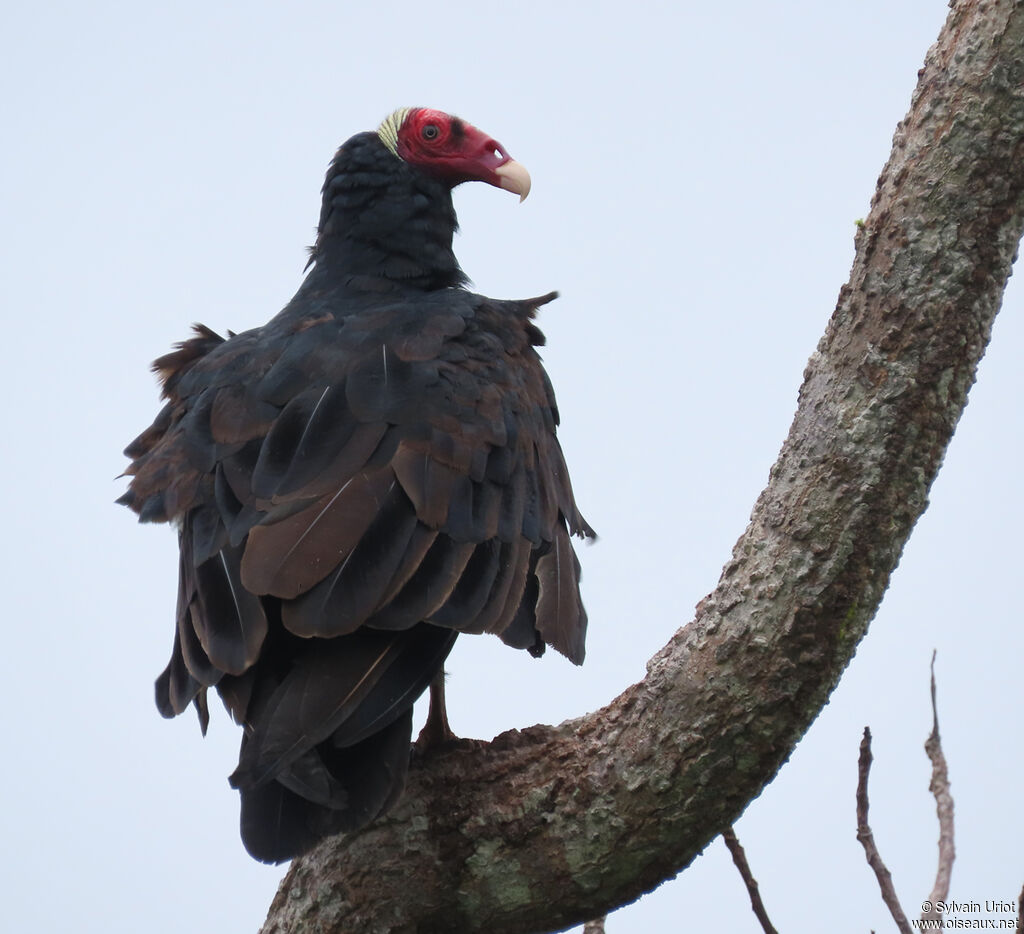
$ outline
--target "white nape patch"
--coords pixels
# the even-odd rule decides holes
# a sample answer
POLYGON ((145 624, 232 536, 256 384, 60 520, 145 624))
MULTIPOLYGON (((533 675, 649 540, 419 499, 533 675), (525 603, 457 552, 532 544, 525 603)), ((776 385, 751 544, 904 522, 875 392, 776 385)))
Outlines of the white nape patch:
POLYGON ((378 136, 390 152, 397 156, 397 150, 398 134, 401 127, 409 113, 414 108, 408 107, 398 109, 383 120, 377 129, 378 136))

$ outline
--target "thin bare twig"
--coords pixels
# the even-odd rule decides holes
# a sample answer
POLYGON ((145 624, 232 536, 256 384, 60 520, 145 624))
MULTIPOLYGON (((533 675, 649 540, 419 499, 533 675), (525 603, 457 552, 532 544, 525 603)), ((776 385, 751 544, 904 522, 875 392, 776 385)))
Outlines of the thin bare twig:
POLYGON ((936 702, 936 685, 934 668, 936 653, 933 649, 930 686, 933 717, 933 727, 924 747, 932 765, 932 775, 929 787, 935 798, 940 831, 938 846, 939 850, 939 860, 936 878, 929 900, 930 910, 922 913, 922 920, 941 916, 941 912, 934 911, 934 905, 946 900, 949 891, 952 868, 955 857, 954 834, 954 806, 949 785, 947 765, 941 745, 936 702))
POLYGON ((722 834, 723 839, 742 878, 750 898, 752 910, 760 923, 765 934, 778 934, 767 915, 765 908, 759 893, 758 883, 754 879, 743 848, 738 840, 732 827, 728 827, 722 834))
POLYGON ((605 924, 607 916, 604 915, 596 919, 586 922, 583 929, 583 934, 606 934, 605 929, 605 924))
POLYGON ((907 918, 901 907, 893 885, 891 875, 884 863, 875 844, 872 831, 868 823, 868 815, 869 805, 867 787, 872 758, 870 729, 865 727, 860 749, 858 764, 858 783, 856 795, 857 831, 857 838, 864 847, 868 863, 874 871, 880 887, 882 898, 889 910, 901 934, 912 934, 907 918))

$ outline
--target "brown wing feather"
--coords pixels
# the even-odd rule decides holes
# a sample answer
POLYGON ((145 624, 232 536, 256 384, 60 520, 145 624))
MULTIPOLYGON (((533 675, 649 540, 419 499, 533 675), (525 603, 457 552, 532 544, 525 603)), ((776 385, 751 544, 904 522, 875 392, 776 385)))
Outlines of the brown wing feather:
POLYGON ((457 543, 445 534, 438 534, 416 568, 399 591, 386 605, 367 620, 367 625, 378 629, 405 629, 419 621, 427 619, 445 603, 458 583, 477 546, 472 543, 457 543))
POLYGON ((357 474, 332 493, 324 495, 305 508, 276 522, 259 524, 250 531, 241 565, 241 579, 246 589, 255 594, 270 594, 287 600, 307 591, 326 577, 351 553, 371 524, 395 479, 392 471, 382 470, 371 474, 357 474))
POLYGON ((536 609, 536 627, 542 638, 576 664, 582 664, 585 652, 585 638, 587 619, 578 590, 580 567, 564 525, 558 525, 550 549, 537 560, 536 574, 539 588, 536 609))
POLYGON ((240 548, 224 547, 211 558, 194 568, 195 595, 190 607, 191 616, 198 639, 211 665, 222 672, 236 675, 245 672, 258 658, 268 627, 266 616, 259 597, 242 585, 240 570, 240 548))
POLYGON ((357 630, 383 603, 383 597, 401 568, 418 524, 412 505, 397 484, 393 484, 367 530, 352 549, 346 554, 333 572, 313 588, 282 604, 282 622, 289 631, 300 636, 336 637, 357 630))

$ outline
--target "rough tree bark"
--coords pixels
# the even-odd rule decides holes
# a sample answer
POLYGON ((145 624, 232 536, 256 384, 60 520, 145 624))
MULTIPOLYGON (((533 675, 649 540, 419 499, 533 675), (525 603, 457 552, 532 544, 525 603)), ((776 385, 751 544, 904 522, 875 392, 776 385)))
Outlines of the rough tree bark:
POLYGON ((384 819, 354 836, 331 839, 291 867, 270 910, 263 932, 540 932, 583 922, 637 897, 688 865, 773 777, 824 704, 866 632, 943 458, 988 339, 1024 224, 1024 4, 1019 0, 957 1, 926 65, 857 240, 854 267, 823 338, 808 365, 790 435, 715 591, 698 605, 696 617, 649 663, 647 676, 598 712, 557 727, 537 726, 454 748, 413 769, 403 801, 384 819))

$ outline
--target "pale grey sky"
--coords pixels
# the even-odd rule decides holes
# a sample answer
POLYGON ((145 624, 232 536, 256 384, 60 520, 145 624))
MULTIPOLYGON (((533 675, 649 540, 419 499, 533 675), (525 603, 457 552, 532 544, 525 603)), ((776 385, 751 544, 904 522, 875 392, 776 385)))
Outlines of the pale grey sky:
MULTIPOLYGON (((284 871, 255 864, 239 844, 237 800, 226 781, 237 753, 238 731, 218 709, 204 741, 192 716, 162 722, 152 704, 152 681, 170 653, 177 545, 169 528, 138 526, 117 506, 122 449, 156 414, 158 393, 147 365, 198 320, 220 331, 256 326, 274 314, 297 288, 317 217, 321 177, 336 146, 401 105, 422 104, 458 113, 496 137, 533 173, 534 190, 525 204, 482 184, 459 189, 459 257, 481 292, 508 298, 562 290, 541 318, 579 504, 602 538, 580 552, 591 623, 587 663, 580 671, 552 653, 539 662, 483 637, 460 639, 449 665, 452 726, 471 737, 582 715, 644 675, 644 664, 714 586, 788 428, 802 372, 849 273, 855 220, 863 216, 924 58, 948 11, 943 0, 702 4, 181 3, 166 7, 100 2, 24 4, 6 11, 0 68, 5 89, 0 167, 0 284, 7 352, 3 369, 6 617, 0 665, 6 757, 3 771, 4 923, 13 931, 255 931, 284 871)), ((946 463, 876 621, 832 700, 793 757, 737 825, 775 925, 788 934, 892 930, 855 835, 856 750, 865 723, 875 732, 871 821, 908 913, 917 911, 934 878, 937 831, 922 744, 930 726, 927 662, 936 647, 940 714, 956 803, 958 856, 951 894, 959 900, 1015 900, 1024 879, 1019 788, 1022 630, 1019 606, 1022 306, 1020 283, 1014 280, 946 463)), ((684 874, 609 919, 608 932, 757 930, 738 876, 718 840, 684 874)))

